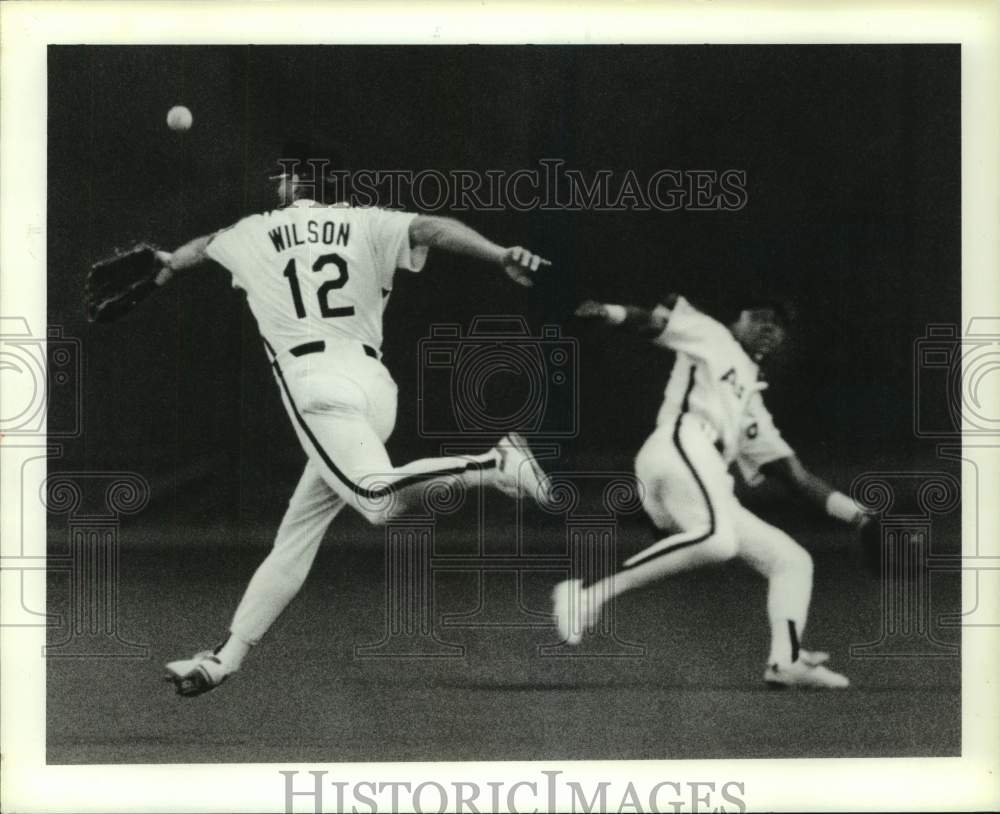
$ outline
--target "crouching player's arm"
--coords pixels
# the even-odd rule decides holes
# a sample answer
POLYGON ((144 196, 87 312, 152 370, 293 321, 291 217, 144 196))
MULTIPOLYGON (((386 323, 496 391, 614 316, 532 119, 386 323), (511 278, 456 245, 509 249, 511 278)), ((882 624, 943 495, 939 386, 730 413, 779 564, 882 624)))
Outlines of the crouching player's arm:
POLYGON ((576 317, 600 320, 609 325, 620 326, 635 332, 642 336, 658 336, 664 331, 671 312, 663 305, 651 311, 637 306, 601 303, 591 300, 587 300, 579 305, 574 313, 576 317))
POLYGON ((792 455, 761 465, 761 472, 768 477, 776 479, 784 483, 789 489, 807 502, 828 515, 846 524, 860 527, 869 521, 868 516, 858 504, 848 496, 837 490, 805 467, 796 455, 792 455))

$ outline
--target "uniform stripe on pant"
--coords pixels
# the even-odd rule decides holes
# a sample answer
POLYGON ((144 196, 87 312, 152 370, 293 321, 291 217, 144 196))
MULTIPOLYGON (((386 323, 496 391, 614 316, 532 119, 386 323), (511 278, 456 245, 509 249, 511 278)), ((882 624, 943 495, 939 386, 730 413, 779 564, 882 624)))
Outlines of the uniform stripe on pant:
POLYGON ((330 471, 346 486, 360 497, 368 499, 379 499, 407 486, 447 475, 457 475, 465 472, 495 468, 497 464, 495 460, 484 462, 471 461, 461 467, 453 467, 408 475, 377 489, 367 489, 352 481, 336 464, 323 447, 299 411, 281 369, 272 346, 265 340, 265 345, 272 359, 271 363, 280 386, 286 397, 296 421, 330 471))
POLYGON ((682 404, 681 411, 676 420, 672 438, 674 444, 681 457, 694 479, 702 495, 708 510, 709 518, 709 527, 707 531, 689 539, 679 540, 684 534, 672 535, 676 542, 662 548, 652 547, 644 555, 640 554, 626 562, 625 567, 631 567, 646 563, 651 559, 703 542, 713 536, 716 530, 716 516, 710 496, 702 480, 683 447, 680 436, 682 422, 689 409, 689 398, 694 386, 696 366, 691 366, 689 374, 689 381, 682 404))

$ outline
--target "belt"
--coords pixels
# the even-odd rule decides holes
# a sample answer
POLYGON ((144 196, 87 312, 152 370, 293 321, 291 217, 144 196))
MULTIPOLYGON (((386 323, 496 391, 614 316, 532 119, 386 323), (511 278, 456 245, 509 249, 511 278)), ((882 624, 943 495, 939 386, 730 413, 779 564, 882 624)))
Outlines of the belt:
MULTIPOLYGON (((320 340, 301 344, 290 349, 289 353, 296 357, 300 357, 306 355, 325 351, 326 347, 326 341, 320 340)), ((380 354, 375 349, 365 344, 361 344, 365 354, 371 358, 378 359, 380 354)))

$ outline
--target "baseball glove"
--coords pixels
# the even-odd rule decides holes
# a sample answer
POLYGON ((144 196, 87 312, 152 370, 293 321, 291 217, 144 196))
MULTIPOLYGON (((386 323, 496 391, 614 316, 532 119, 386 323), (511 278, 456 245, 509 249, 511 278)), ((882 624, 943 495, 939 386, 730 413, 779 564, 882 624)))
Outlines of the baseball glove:
POLYGON ((132 309, 156 289, 155 280, 162 266, 156 255, 156 247, 145 243, 141 243, 126 250, 120 251, 93 264, 86 278, 85 301, 88 320, 92 322, 110 322, 116 320, 132 309))

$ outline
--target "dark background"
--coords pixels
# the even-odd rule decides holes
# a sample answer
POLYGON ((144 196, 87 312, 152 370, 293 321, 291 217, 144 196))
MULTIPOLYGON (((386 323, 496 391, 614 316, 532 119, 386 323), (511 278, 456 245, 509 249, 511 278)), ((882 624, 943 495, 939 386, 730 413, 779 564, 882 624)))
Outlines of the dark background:
MULTIPOLYGON (((432 256, 425 274, 399 279, 385 321, 385 361, 400 385, 400 414, 389 451, 397 461, 436 453, 438 441, 418 435, 417 344, 435 321, 466 324, 478 314, 524 314, 534 332, 551 323, 579 341, 580 389, 579 436, 562 443, 558 469, 627 468, 652 426, 673 358, 621 335, 564 320, 569 306, 585 297, 647 304, 666 291, 678 290, 711 310, 745 294, 777 294, 794 302, 799 316, 788 347, 772 370, 768 403, 786 437, 808 463, 843 487, 862 470, 942 468, 931 446, 914 435, 914 344, 929 323, 960 322, 960 54, 958 46, 326 47, 51 47, 49 55, 48 320, 83 343, 83 435, 67 443, 55 469, 137 471, 153 484, 153 503, 132 525, 122 570, 144 576, 131 587, 130 624, 153 643, 154 661, 187 655, 217 636, 275 529, 304 459, 278 398, 252 318, 221 268, 210 267, 163 291, 119 324, 90 326, 82 316, 82 289, 87 266, 114 248, 143 238, 169 248, 273 205, 264 179, 288 137, 319 132, 346 145, 353 166, 377 169, 537 169, 542 158, 559 158, 588 176, 601 168, 646 178, 660 168, 746 171, 748 203, 740 212, 467 212, 460 218, 501 244, 524 244, 555 261, 548 279, 535 290, 519 289, 493 270, 443 255, 432 256), (186 104, 194 113, 194 129, 180 135, 167 129, 164 115, 173 104, 186 104), (236 539, 248 547, 243 555, 211 553, 236 539)), ((495 748, 461 753, 486 757, 630 757, 795 754, 941 754, 958 749, 957 672, 946 670, 929 683, 948 685, 946 714, 914 694, 896 705, 878 693, 834 725, 836 742, 817 745, 812 726, 795 730, 804 740, 782 741, 786 708, 759 707, 756 721, 726 720, 723 741, 681 740, 664 747, 656 725, 641 743, 616 748, 604 740, 545 751, 563 721, 526 747, 523 733, 495 748), (916 707, 941 725, 921 724, 903 746, 892 734, 916 719, 916 707), (738 736, 760 726, 775 729, 752 743, 738 736), (870 729, 879 709, 899 717, 870 729)), ((85 733, 96 719, 78 715, 103 677, 63 670, 68 694, 50 696, 50 719, 72 746, 64 760, 131 759, 129 739, 96 756, 85 733)), ((826 597, 839 606, 831 647, 857 641, 862 608, 877 616, 877 584, 856 584, 857 570, 839 555, 818 568, 817 584, 855 585, 826 597)), ((135 688, 135 704, 112 717, 137 721, 146 759, 216 759, 182 737, 180 752, 144 742, 144 719, 155 729, 172 711, 141 712, 148 696, 135 688)), ((269 640, 301 661, 300 632, 328 611, 314 595, 293 606, 269 640)), ((406 759, 455 756, 432 741, 425 751, 381 737, 379 750, 355 731, 353 748, 333 755, 406 759)), ((716 659, 676 668, 674 641, 663 664, 642 672, 651 682, 700 682, 722 674, 716 659)), ((378 545, 369 562, 346 574, 320 557, 316 571, 351 581, 355 602, 370 602, 362 572, 381 568, 378 545)), ((739 608, 716 602, 699 610, 706 630, 742 625, 739 608)), ((867 664, 870 682, 922 692, 919 677, 898 663, 887 676, 867 664)), ((838 532, 807 517, 785 516, 800 539, 825 544, 838 532)), ((356 518, 342 518, 330 537, 376 540, 356 518)), ((654 630, 675 632, 673 611, 656 602, 634 618, 661 619, 654 630)), ((723 683, 757 680, 757 651, 723 683)), ((924 394, 933 418, 944 416, 944 393, 924 394)), ((50 426, 76 408, 66 400, 50 404, 50 426)), ((271 760, 294 735, 266 737, 271 760)), ((702 583, 695 576, 680 593, 698 603, 702 583)), ((444 385, 423 395, 430 405, 446 403, 444 385)), ((228 759, 251 759, 238 737, 228 759)), ((701 653, 706 644, 692 633, 690 651, 701 653)), ((536 721, 530 696, 523 721, 536 721)), ((637 530, 634 547, 649 543, 637 530)))
MULTIPOLYGON (((141 238, 171 247, 273 204, 264 177, 289 134, 320 132, 347 145, 354 167, 395 169, 536 169, 540 158, 557 157, 588 175, 601 168, 646 178, 659 168, 746 170, 748 203, 740 212, 599 212, 463 213, 463 219, 500 243, 528 245, 556 262, 549 285, 522 291, 491 269, 438 254, 423 276, 401 279, 386 317, 385 359, 401 387, 399 419, 391 451, 398 460, 435 450, 417 437, 416 347, 432 322, 467 323, 474 314, 525 314, 533 330, 565 318, 565 305, 585 296, 644 304, 666 291, 679 290, 710 308, 744 293, 778 293, 794 302, 800 316, 787 352, 773 371, 768 403, 791 443, 813 462, 833 454, 865 466, 920 454, 913 436, 913 344, 928 323, 960 321, 959 47, 659 47, 328 47, 52 47, 49 71, 49 316, 85 344, 84 436, 66 449, 69 461, 167 476, 216 456, 220 504, 212 511, 237 512, 241 504, 228 481, 238 471, 244 494, 295 477, 301 456, 269 376, 252 318, 218 267, 183 281, 118 325, 89 327, 82 318, 81 291, 86 267, 111 249, 141 238), (164 113, 177 102, 192 108, 195 127, 183 135, 167 130, 164 113)), ((652 424, 672 358, 624 338, 569 323, 562 330, 581 339, 580 436, 565 446, 565 455, 629 460, 652 424)))

